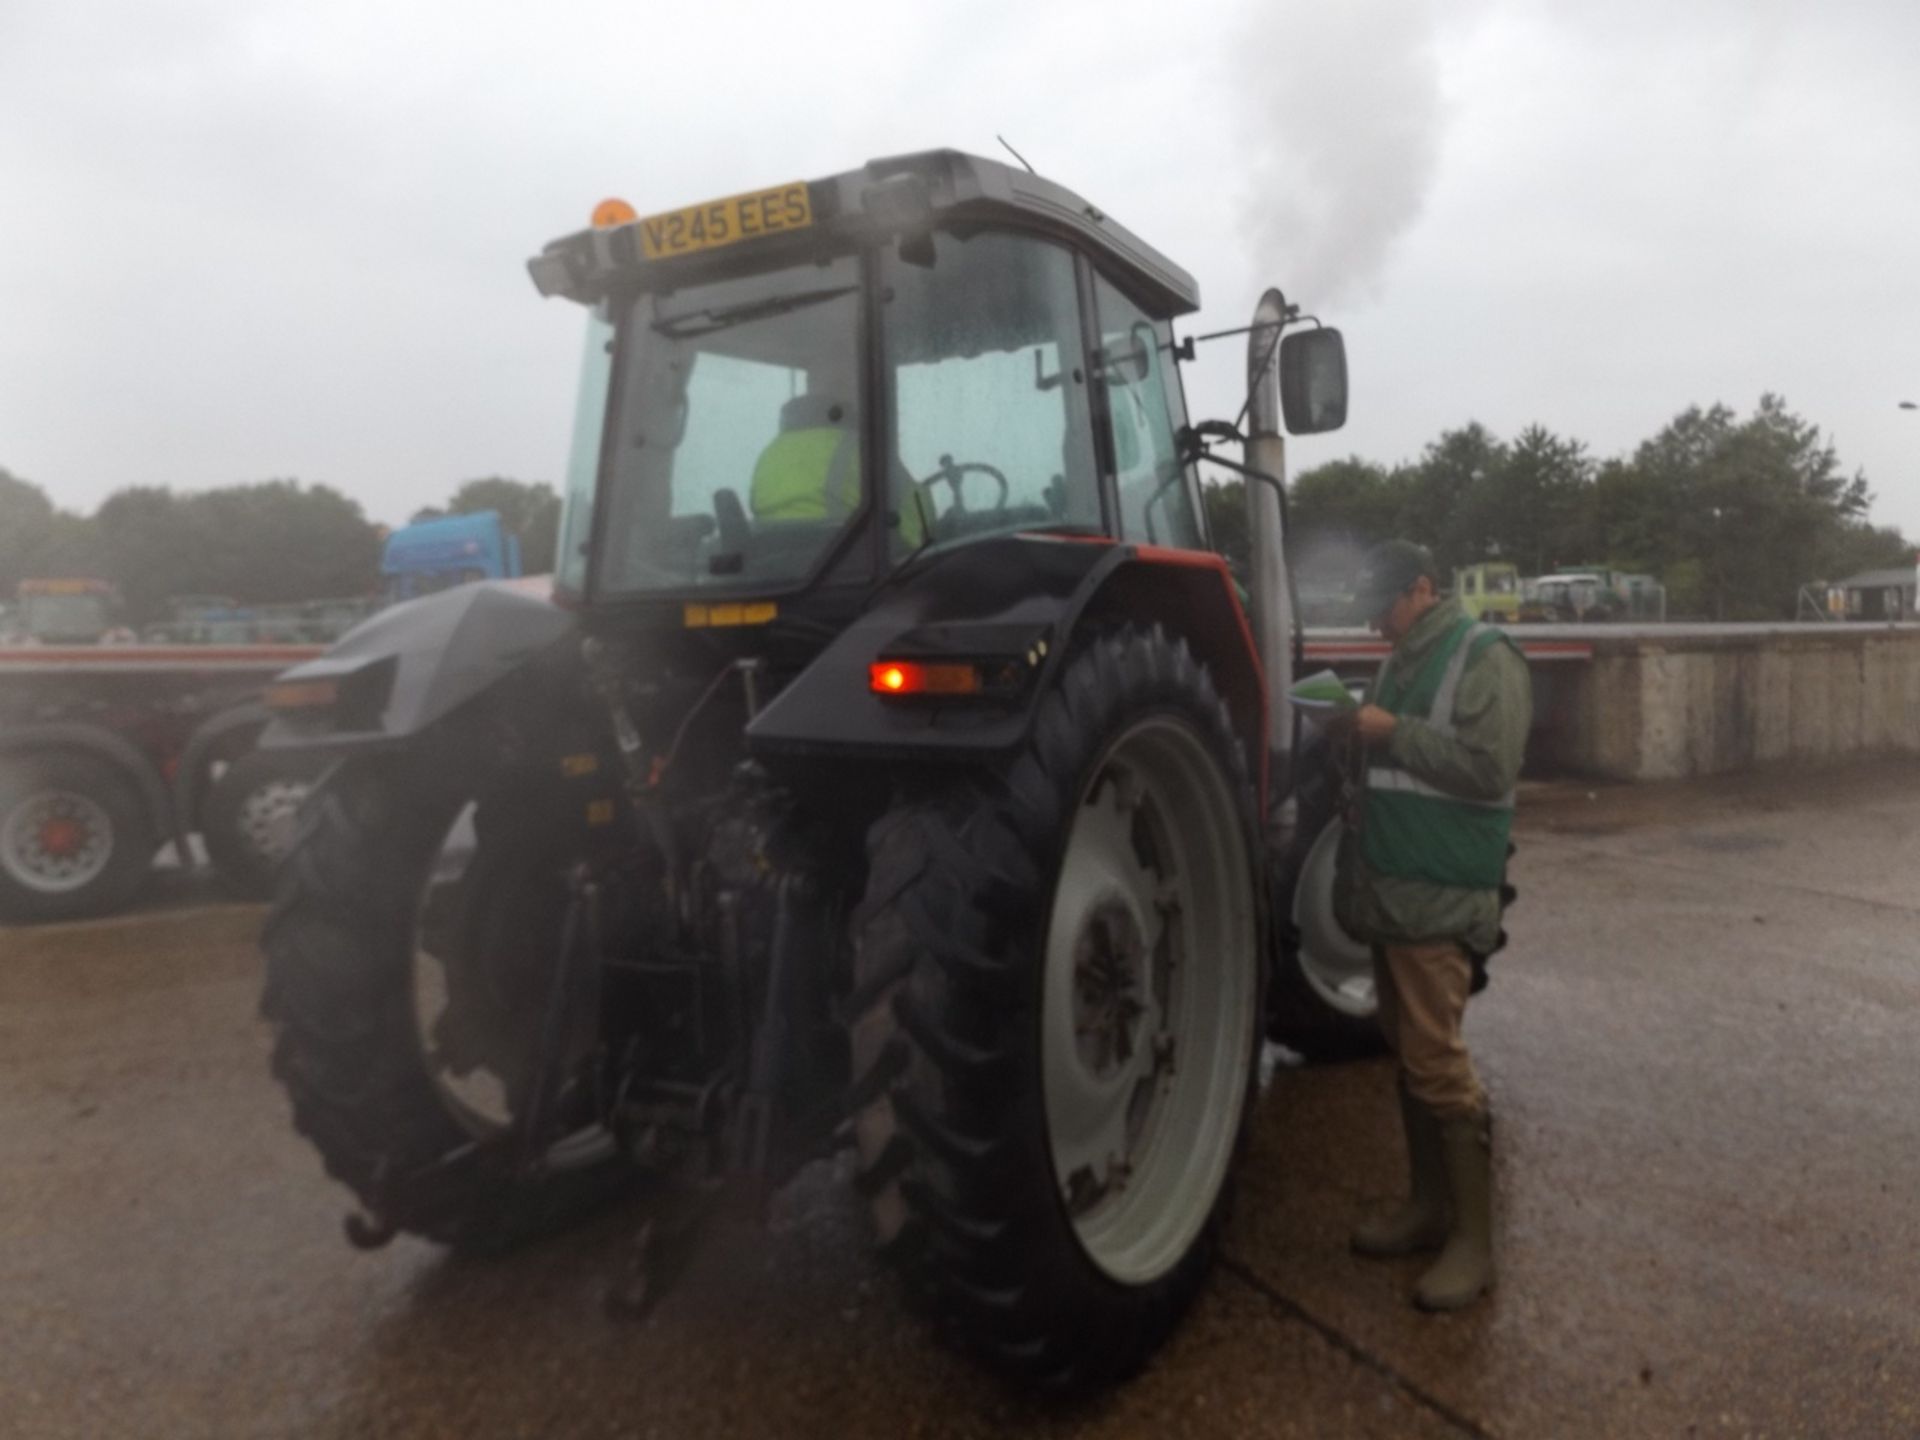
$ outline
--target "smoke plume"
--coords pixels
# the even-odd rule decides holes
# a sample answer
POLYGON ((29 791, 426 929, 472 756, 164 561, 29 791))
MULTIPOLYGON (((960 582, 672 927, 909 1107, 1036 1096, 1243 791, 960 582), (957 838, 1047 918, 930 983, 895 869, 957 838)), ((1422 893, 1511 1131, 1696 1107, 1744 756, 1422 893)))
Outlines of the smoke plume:
POLYGON ((1241 128, 1249 184, 1241 202, 1241 221, 1258 273, 1278 280, 1290 298, 1313 310, 1377 285, 1396 239, 1417 219, 1438 165, 1442 118, 1434 0, 1252 0, 1253 12, 1239 32, 1240 47, 1232 62, 1243 76, 1241 128))

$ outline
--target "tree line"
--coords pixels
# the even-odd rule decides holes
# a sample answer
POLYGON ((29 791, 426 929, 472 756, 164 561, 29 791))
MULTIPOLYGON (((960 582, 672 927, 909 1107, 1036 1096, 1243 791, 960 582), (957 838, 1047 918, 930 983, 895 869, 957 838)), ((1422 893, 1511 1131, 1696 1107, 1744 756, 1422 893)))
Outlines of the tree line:
MULTIPOLYGON (((1913 546, 1898 530, 1870 524, 1867 478, 1843 472, 1832 444, 1777 396, 1767 394, 1745 418, 1724 405, 1689 407, 1628 455, 1600 461, 1581 442, 1534 424, 1506 441, 1476 422, 1442 433, 1413 462, 1391 466, 1354 456, 1308 469, 1290 481, 1290 543, 1303 587, 1338 592, 1366 546, 1392 535, 1430 546, 1444 572, 1487 559, 1509 559, 1528 575, 1579 564, 1652 574, 1667 586, 1669 615, 1735 620, 1791 617, 1802 584, 1912 562, 1913 546)), ((121 489, 87 517, 58 510, 40 487, 0 469, 0 598, 29 576, 103 578, 119 586, 130 624, 161 619, 175 594, 217 594, 254 604, 373 594, 378 588, 382 528, 369 521, 357 502, 326 485, 274 480, 182 494, 158 486, 121 489)), ((492 477, 461 483, 446 502, 413 518, 495 509, 521 540, 524 567, 533 574, 552 566, 561 501, 550 485, 492 477)), ((1247 550, 1243 494, 1236 481, 1205 489, 1216 544, 1243 564, 1247 550)))
MULTIPOLYGON (((151 486, 130 487, 112 494, 89 516, 58 510, 43 489, 0 468, 0 600, 11 598, 21 578, 97 578, 112 582, 120 592, 126 622, 140 626, 167 617, 172 596, 221 595, 247 605, 372 595, 380 589, 380 559, 385 529, 367 518, 359 503, 327 485, 273 480, 187 493, 151 486)), ((460 484, 444 505, 419 512, 414 518, 495 510, 520 538, 524 569, 533 574, 552 566, 560 503, 553 486, 490 476, 460 484)))
MULTIPOLYGON (((1397 535, 1429 546, 1443 572, 1486 560, 1509 560, 1528 576, 1568 567, 1601 567, 1653 575, 1667 587, 1669 616, 1730 620, 1791 618, 1802 584, 1841 579, 1863 570, 1911 564, 1915 547, 1896 528, 1872 526, 1866 515, 1872 496, 1864 474, 1844 472, 1833 447, 1814 426, 1770 393, 1744 418, 1725 405, 1688 408, 1628 455, 1599 461, 1583 443, 1536 424, 1505 441, 1477 422, 1441 434, 1415 462, 1389 467, 1354 456, 1305 470, 1290 482, 1291 547, 1303 586, 1338 591, 1367 545, 1397 535)), ((1245 556, 1244 502, 1240 482, 1207 486, 1215 534, 1230 555, 1245 556)))

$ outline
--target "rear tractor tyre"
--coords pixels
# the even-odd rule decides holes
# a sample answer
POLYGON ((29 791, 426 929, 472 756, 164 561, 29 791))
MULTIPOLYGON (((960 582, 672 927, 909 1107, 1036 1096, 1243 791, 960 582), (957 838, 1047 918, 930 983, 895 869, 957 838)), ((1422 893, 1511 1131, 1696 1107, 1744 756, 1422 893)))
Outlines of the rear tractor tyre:
POLYGON ((0 920, 35 923, 88 918, 109 913, 130 901, 146 880, 159 842, 152 822, 132 779, 108 761, 79 751, 53 750, 0 755, 0 920))
MULTIPOLYGON (((1314 1062, 1359 1059, 1384 1052, 1387 1046, 1378 1026, 1378 997, 1369 944, 1350 933, 1339 921, 1335 903, 1335 865, 1344 825, 1339 782, 1324 745, 1315 745, 1302 752, 1293 844, 1282 862, 1276 904, 1283 939, 1269 1015, 1268 1036, 1314 1062)), ((1505 877, 1500 888, 1502 919, 1518 893, 1505 877)), ((1504 949, 1508 935, 1501 929, 1491 953, 1504 949)), ((1484 961, 1476 967, 1476 990, 1484 985, 1484 961)))
MULTIPOLYGON (((291 1098, 295 1127, 317 1147, 329 1174, 353 1190, 381 1228, 407 1231, 467 1251, 492 1251, 565 1226, 623 1189, 632 1171, 612 1136, 585 1112, 584 1096, 562 1097, 562 1126, 521 1166, 513 1124, 531 1072, 559 947, 568 873, 581 844, 524 797, 501 795, 474 801, 426 755, 406 754, 347 761, 327 775, 308 800, 263 938, 268 974, 261 1012, 275 1029, 271 1067, 291 1098)), ((569 1056, 592 1037, 568 1036, 569 1056)))
POLYGON ((965 1346, 1012 1380, 1051 1392, 1081 1392, 1123 1379, 1146 1361, 1196 1294, 1209 1268, 1252 1102, 1262 999, 1264 932, 1252 797, 1240 746, 1208 673, 1183 643, 1154 628, 1105 634, 1074 656, 1040 706, 1029 745, 997 775, 957 781, 894 807, 869 832, 869 890, 854 920, 856 986, 850 999, 860 1177, 884 1250, 965 1346))
POLYGON ((1269 1036, 1311 1061, 1353 1059, 1378 1053, 1386 1048, 1376 1020, 1378 1007, 1370 946, 1350 933, 1338 919, 1335 903, 1335 863, 1343 828, 1340 787, 1324 744, 1315 744, 1300 754, 1293 843, 1282 860, 1276 904, 1282 939, 1269 1023, 1269 1036))

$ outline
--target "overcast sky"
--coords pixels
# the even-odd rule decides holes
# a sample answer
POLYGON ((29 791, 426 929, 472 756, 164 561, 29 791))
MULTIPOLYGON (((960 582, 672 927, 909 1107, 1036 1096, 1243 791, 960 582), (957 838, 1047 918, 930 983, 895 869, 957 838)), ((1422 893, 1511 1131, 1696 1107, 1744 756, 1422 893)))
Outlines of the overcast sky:
MULTIPOLYGON (((1875 517, 1920 538, 1920 413, 1896 409, 1920 393, 1920 5, 1885 3, 1419 0, 1109 0, 1087 5, 1006 0, 777 4, 434 0, 0 0, 0 463, 78 510, 131 483, 195 488, 278 476, 331 483, 391 523, 480 474, 557 480, 564 460, 581 312, 533 293, 522 262, 613 194, 648 212, 941 144, 997 155, 996 133, 1192 270, 1207 304, 1189 330, 1242 324, 1270 282, 1347 332, 1354 399, 1346 431, 1294 445, 1295 467, 1346 454, 1408 460, 1443 429, 1477 418, 1505 436, 1535 421, 1615 455, 1693 402, 1747 409, 1770 388, 1819 425, 1877 490, 1875 517)), ((1237 342, 1219 342, 1188 377, 1196 413, 1235 412, 1242 359, 1237 342)))

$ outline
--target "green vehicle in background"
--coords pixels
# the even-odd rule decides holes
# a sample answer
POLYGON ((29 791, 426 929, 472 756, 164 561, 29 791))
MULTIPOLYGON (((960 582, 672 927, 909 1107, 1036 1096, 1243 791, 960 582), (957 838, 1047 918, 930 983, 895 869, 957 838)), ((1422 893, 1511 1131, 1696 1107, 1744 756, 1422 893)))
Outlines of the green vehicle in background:
POLYGON ((1517 567, 1510 562, 1490 561, 1454 570, 1453 590, 1470 616, 1477 620, 1511 624, 1519 620, 1520 578, 1517 567))

